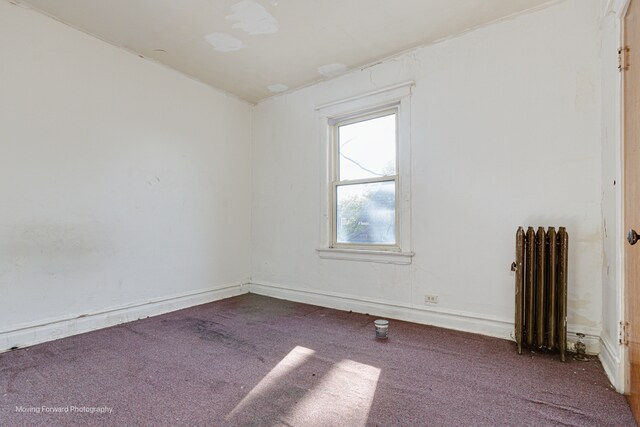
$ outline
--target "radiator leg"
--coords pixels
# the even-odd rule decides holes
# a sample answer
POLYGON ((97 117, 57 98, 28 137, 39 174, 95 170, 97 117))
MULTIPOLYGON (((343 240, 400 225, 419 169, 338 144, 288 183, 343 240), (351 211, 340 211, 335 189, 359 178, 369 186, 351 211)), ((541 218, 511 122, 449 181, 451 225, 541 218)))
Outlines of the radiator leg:
POLYGON ((558 340, 561 359, 564 363, 566 356, 567 330, 566 318, 567 312, 567 292, 568 260, 568 234, 564 227, 560 227, 558 235, 560 243, 560 248, 558 270, 558 285, 559 289, 558 296, 558 340))

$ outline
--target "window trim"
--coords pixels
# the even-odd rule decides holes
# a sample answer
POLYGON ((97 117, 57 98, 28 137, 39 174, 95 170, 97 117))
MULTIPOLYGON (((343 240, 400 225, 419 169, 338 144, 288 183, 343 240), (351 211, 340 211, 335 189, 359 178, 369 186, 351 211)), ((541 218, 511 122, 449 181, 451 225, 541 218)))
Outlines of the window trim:
POLYGON ((415 82, 409 81, 338 101, 325 104, 316 108, 319 117, 321 174, 320 227, 319 244, 317 248, 318 255, 322 258, 356 261, 364 261, 397 264, 410 264, 413 256, 411 241, 411 114, 410 96, 415 82), (335 192, 333 185, 338 165, 334 156, 339 155, 337 149, 333 149, 338 140, 333 133, 338 131, 336 124, 342 124, 351 119, 359 121, 368 114, 373 114, 396 109, 396 229, 396 245, 369 245, 333 244, 336 237, 334 220, 335 192))
POLYGON ((352 249, 359 250, 381 250, 400 251, 399 202, 399 173, 400 169, 399 160, 399 102, 390 105, 365 111, 360 114, 350 114, 345 118, 332 118, 328 123, 332 128, 330 132, 332 138, 331 145, 332 152, 331 201, 330 209, 331 233, 330 248, 352 249), (395 192, 394 199, 395 230, 394 235, 395 243, 391 244, 344 243, 338 242, 337 231, 337 191, 339 186, 354 185, 394 181, 395 192), (377 177, 352 180, 340 180, 340 152, 339 127, 371 120, 395 114, 395 175, 377 177))

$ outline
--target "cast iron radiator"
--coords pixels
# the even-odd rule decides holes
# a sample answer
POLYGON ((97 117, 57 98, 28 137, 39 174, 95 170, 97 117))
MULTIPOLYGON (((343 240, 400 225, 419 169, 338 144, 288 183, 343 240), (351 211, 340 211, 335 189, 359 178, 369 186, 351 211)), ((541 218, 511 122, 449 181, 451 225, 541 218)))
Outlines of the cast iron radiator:
POLYGON ((543 227, 539 227, 536 232, 533 227, 528 227, 526 234, 521 226, 516 232, 516 260, 512 265, 512 269, 515 273, 515 337, 518 351, 521 355, 523 346, 533 349, 544 349, 558 351, 564 363, 567 343, 566 315, 567 311, 567 275, 568 253, 568 234, 563 226, 556 231, 554 227, 549 227, 546 233, 543 227))

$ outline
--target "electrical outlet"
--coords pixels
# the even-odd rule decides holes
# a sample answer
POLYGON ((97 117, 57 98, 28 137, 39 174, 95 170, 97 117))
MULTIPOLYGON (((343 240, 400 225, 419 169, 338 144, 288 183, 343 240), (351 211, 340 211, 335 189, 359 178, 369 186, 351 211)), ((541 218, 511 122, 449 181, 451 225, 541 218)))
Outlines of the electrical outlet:
POLYGON ((438 304, 438 296, 436 295, 432 295, 429 294, 425 295, 425 303, 430 304, 438 304))

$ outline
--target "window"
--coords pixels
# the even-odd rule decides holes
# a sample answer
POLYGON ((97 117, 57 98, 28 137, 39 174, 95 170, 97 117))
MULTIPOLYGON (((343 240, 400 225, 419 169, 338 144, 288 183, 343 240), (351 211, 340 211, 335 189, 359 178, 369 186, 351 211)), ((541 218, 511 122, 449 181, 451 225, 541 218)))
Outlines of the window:
POLYGON ((333 126, 335 161, 333 187, 333 245, 397 247, 397 169, 397 109, 389 109, 337 122, 333 126))
POLYGON ((323 187, 321 205, 320 244, 317 251, 321 258, 401 264, 410 264, 413 254, 411 250, 411 190, 410 169, 411 165, 410 142, 410 96, 413 82, 407 82, 318 107, 320 125, 323 130, 321 158, 323 187))

